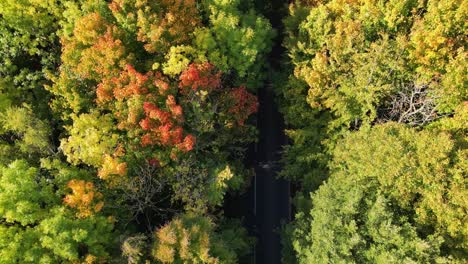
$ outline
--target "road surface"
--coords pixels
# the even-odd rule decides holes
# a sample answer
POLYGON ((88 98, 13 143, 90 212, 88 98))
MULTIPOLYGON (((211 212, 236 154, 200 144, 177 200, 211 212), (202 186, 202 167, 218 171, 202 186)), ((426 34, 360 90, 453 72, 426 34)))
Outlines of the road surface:
POLYGON ((279 231, 281 227, 281 223, 289 220, 290 205, 289 204, 289 183, 282 179, 277 179, 277 173, 280 168, 278 164, 282 147, 285 142, 285 137, 283 131, 283 121, 274 101, 274 95, 271 85, 268 85, 260 90, 259 97, 260 104, 258 116, 258 128, 260 133, 259 142, 257 146, 257 158, 255 192, 255 220, 257 232, 256 261, 257 264, 270 264, 281 263, 281 247, 279 231))

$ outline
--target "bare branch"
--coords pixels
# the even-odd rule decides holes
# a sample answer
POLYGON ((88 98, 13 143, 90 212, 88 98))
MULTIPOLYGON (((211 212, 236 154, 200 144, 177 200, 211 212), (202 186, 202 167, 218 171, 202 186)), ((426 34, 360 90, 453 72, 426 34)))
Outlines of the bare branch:
POLYGON ((437 98, 432 94, 430 92, 427 85, 418 86, 414 84, 403 84, 401 90, 397 93, 389 97, 386 104, 381 108, 379 109, 377 122, 382 123, 390 121, 395 121, 399 123, 405 123, 414 126, 418 126, 426 124, 442 116, 436 112, 437 105, 435 100, 437 98))

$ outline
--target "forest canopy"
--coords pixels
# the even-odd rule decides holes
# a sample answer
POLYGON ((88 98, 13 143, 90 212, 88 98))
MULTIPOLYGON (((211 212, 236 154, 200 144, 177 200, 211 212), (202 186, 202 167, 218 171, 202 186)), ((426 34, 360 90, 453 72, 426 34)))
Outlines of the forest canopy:
POLYGON ((274 33, 268 20, 251 8, 244 8, 248 1, 140 0, 91 1, 85 0, 41 0, 25 1, 8 0, 0 2, 0 148, 0 263, 171 263, 175 262, 234 263, 251 251, 253 240, 238 220, 232 220, 223 216, 221 207, 226 193, 246 189, 253 170, 243 165, 247 147, 256 140, 256 128, 253 124, 258 107, 257 90, 264 79, 265 59, 270 50, 274 33), (242 233, 236 238, 232 232, 242 233))
MULTIPOLYGON (((468 63, 467 42, 468 0, 299 0, 286 2, 245 0, 1 0, 0 5, 0 263, 253 263, 262 237, 262 223, 255 222, 256 227, 226 214, 226 198, 244 195, 259 170, 269 170, 292 185, 292 218, 281 231, 283 263, 464 263, 468 262, 468 147, 468 63), (281 154, 281 160, 258 161, 256 142, 271 144, 259 133, 262 121, 277 120, 261 107, 279 107, 286 130, 268 132, 289 138, 280 153, 267 153, 267 157, 281 154), (274 102, 263 100, 274 92, 274 102)), ((266 230, 277 237, 278 230, 266 230)))
POLYGON ((468 255, 467 241, 467 134, 468 130, 467 109, 467 2, 458 0, 448 1, 352 1, 333 0, 329 1, 297 1, 289 6, 289 15, 285 20, 285 41, 290 64, 286 69, 291 74, 276 88, 288 128, 287 133, 293 143, 285 148, 283 175, 300 186, 295 198, 296 220, 284 229, 284 261, 302 263, 465 263, 468 255))

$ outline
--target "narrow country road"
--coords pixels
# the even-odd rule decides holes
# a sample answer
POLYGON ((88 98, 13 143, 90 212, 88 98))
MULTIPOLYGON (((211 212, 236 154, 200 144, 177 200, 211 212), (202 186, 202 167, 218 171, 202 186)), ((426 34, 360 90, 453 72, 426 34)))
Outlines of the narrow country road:
POLYGON ((270 84, 261 90, 259 96, 260 102, 260 106, 258 118, 258 126, 260 133, 260 140, 257 147, 257 157, 258 165, 256 168, 256 200, 255 207, 256 223, 258 235, 258 241, 256 249, 256 264, 270 264, 281 263, 281 247, 279 230, 283 221, 288 221, 290 208, 289 201, 289 183, 282 179, 277 179, 277 172, 279 171, 278 162, 280 158, 280 152, 285 141, 285 137, 283 131, 283 124, 281 116, 277 109, 274 99, 274 93, 270 84))
MULTIPOLYGON (((275 96, 272 85, 272 77, 279 68, 281 64, 281 57, 284 52, 282 45, 282 37, 283 28, 282 19, 286 10, 286 1, 282 0, 268 0, 271 10, 266 14, 272 25, 278 32, 272 51, 269 57, 269 62, 272 68, 266 85, 259 92, 259 109, 258 118, 259 140, 257 147, 257 157, 255 193, 255 220, 257 231, 256 264, 274 264, 281 263, 281 247, 280 230, 282 222, 289 222, 290 214, 290 189, 289 182, 285 180, 276 178, 280 170, 279 163, 281 156, 282 147, 286 142, 286 138, 284 134, 284 123, 281 115, 275 102, 275 96)), ((261 4, 265 0, 257 0, 257 4, 261 4)))
MULTIPOLYGON (((268 61, 270 65, 269 75, 264 85, 259 91, 258 95, 259 103, 259 111, 257 117, 257 126, 259 133, 259 141, 254 148, 250 148, 249 155, 246 161, 246 165, 255 165, 256 175, 252 182, 251 188, 245 193, 239 196, 228 194, 225 200, 224 209, 226 217, 242 217, 251 235, 255 235, 257 239, 255 250, 255 264, 281 264, 281 243, 280 232, 281 224, 290 221, 290 186, 288 180, 278 179, 277 175, 280 170, 280 162, 282 148, 286 143, 286 138, 284 134, 284 123, 275 101, 275 96, 272 85, 273 75, 280 70, 281 60, 285 51, 282 45, 282 37, 283 28, 282 19, 287 11, 287 0, 254 0, 258 10, 265 10, 264 14, 269 20, 278 33, 274 41, 273 49, 268 57, 268 61)), ((241 261, 240 263, 252 264, 250 260, 241 261)))

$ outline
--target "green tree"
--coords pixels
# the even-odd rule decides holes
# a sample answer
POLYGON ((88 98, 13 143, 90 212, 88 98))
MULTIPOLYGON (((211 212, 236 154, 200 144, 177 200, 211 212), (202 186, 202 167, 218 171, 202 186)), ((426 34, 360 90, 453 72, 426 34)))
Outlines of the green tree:
POLYGON ((8 96, 16 106, 27 103, 33 108, 36 114, 42 118, 50 116, 50 112, 46 103, 50 98, 43 86, 48 83, 46 75, 55 72, 56 68, 59 63, 60 49, 58 33, 61 28, 61 23, 64 19, 63 14, 65 6, 75 1, 60 1, 54 0, 40 1, 36 0, 28 1, 5 0, 0 3, 0 42, 0 93, 8 96))
POLYGON ((194 44, 195 49, 201 51, 204 57, 223 71, 235 70, 236 74, 251 87, 255 88, 259 86, 263 76, 264 62, 268 53, 271 49, 272 44, 273 32, 270 23, 264 18, 256 14, 254 9, 242 10, 243 5, 248 6, 250 1, 244 1, 236 0, 232 1, 212 0, 203 1, 204 7, 209 15, 209 25, 205 28, 197 29, 194 33, 195 37, 194 44))
MULTIPOLYGON (((291 75, 277 83, 277 91, 288 128, 286 132, 293 142, 285 148, 283 176, 296 181, 300 188, 295 200, 299 220, 287 228, 285 237, 286 249, 295 247, 299 262, 383 262, 387 256, 389 261, 404 262, 412 259, 417 262, 435 261, 436 257, 461 258, 463 235, 450 233, 461 222, 462 211, 436 208, 423 209, 417 204, 395 205, 395 201, 402 202, 407 197, 402 193, 389 198, 390 193, 405 189, 423 196, 435 203, 441 201, 428 192, 409 188, 423 188, 430 180, 422 174, 423 169, 437 175, 452 175, 454 183, 458 181, 462 172, 466 170, 463 159, 467 125, 463 113, 467 99, 466 88, 466 4, 462 1, 358 1, 331 0, 327 1, 297 1, 289 6, 290 15, 284 20, 285 28, 284 46, 290 56, 284 68, 291 75), (417 175, 406 179, 406 183, 388 181, 384 189, 381 182, 354 181, 338 174, 351 173, 348 167, 337 167, 338 151, 343 151, 342 164, 362 162, 359 174, 369 173, 366 177, 396 177, 393 173, 406 175, 404 171, 394 172, 401 167, 394 161, 374 160, 382 151, 389 157, 397 157, 407 149, 394 143, 393 150, 387 148, 391 137, 379 127, 389 121, 405 124, 423 131, 413 138, 426 135, 426 144, 431 137, 452 142, 453 150, 445 150, 452 163, 442 164, 443 169, 427 168, 425 163, 407 163, 405 169, 417 175), (375 207, 403 243, 386 242, 378 246, 382 253, 368 253, 371 236, 366 229, 359 229, 370 217, 367 211, 375 207), (339 228, 334 221, 340 217, 351 220, 335 240, 321 239, 318 231, 322 237, 328 237, 339 228), (405 246, 412 248, 420 242, 433 245, 431 250, 415 249, 411 252, 402 250, 405 246), (311 199, 309 193, 314 191, 330 176, 330 180, 317 193, 328 197, 311 199), (362 145, 363 156, 346 156, 343 145, 347 145, 353 153, 362 145), (442 209, 452 213, 435 217, 446 224, 428 219, 442 209), (375 135, 373 139, 361 138, 359 143, 354 135, 375 135), (333 249, 331 244, 341 240, 343 247, 333 249), (374 147, 365 151, 366 141, 373 141, 374 147), (348 199, 356 203, 356 211, 349 211, 351 203, 348 199), (429 235, 421 231, 441 227, 429 235), (391 243, 398 244, 399 251, 391 251, 391 243), (327 206, 336 210, 327 216, 327 206), (458 248, 451 252, 446 247, 454 248, 455 243, 458 248), (442 135, 451 135, 446 140, 442 135)), ((419 156, 422 161, 434 153, 435 149, 407 151, 410 156, 419 156)), ((432 183, 444 198, 448 199, 442 186, 447 183, 432 183)), ((410 128, 394 129, 401 132, 410 128)), ((288 252, 285 257, 295 255, 288 252)))
MULTIPOLYGON (((5 167, 0 167, 0 263, 46 263, 87 261, 89 263, 99 259, 103 260, 109 256, 110 243, 113 238, 113 224, 111 220, 100 214, 90 215, 84 218, 76 217, 72 209, 62 204, 62 193, 68 193, 66 185, 61 184, 74 177, 82 177, 87 175, 75 169, 67 170, 61 169, 55 172, 46 168, 52 168, 45 165, 41 170, 31 166, 23 160, 18 160, 5 167)), ((87 199, 84 195, 81 199, 87 199)))
POLYGON ((423 126, 448 113, 453 113, 456 107, 467 99, 466 90, 466 38, 462 37, 466 27, 466 4, 458 0, 444 2, 436 1, 300 1, 290 6, 290 16, 285 20, 286 36, 284 43, 290 58, 293 73, 288 82, 278 88, 287 122, 291 127, 290 137, 296 142, 286 153, 286 159, 290 163, 284 174, 289 177, 298 177, 290 175, 304 175, 305 186, 313 186, 309 182, 320 182, 321 176, 310 176, 311 167, 325 168, 328 157, 337 142, 347 131, 390 121, 409 124, 415 126, 423 126), (314 147, 309 151, 300 148, 301 142, 311 142, 314 147), (304 116, 308 117, 307 121, 300 123, 304 116))
POLYGON ((103 164, 104 155, 107 153, 111 153, 117 144, 118 134, 114 133, 113 134, 114 126, 111 115, 101 115, 95 111, 89 114, 81 114, 80 116, 72 115, 73 125, 67 128, 67 130, 70 135, 67 139, 62 139, 61 147, 69 162, 76 165, 82 163, 97 167, 103 164))
POLYGON ((51 131, 49 124, 37 118, 29 106, 25 105, 24 107, 9 107, 0 112, 0 147, 1 151, 0 158, 0 164, 7 164, 17 159, 26 159, 30 162, 37 163, 40 158, 53 154, 53 150, 54 150, 50 135, 51 131))
POLYGON ((463 174, 467 170, 466 155, 466 138, 455 138, 450 133, 434 130, 418 132, 414 129, 392 123, 351 133, 336 146, 331 164, 331 177, 311 197, 312 208, 299 213, 294 228, 292 242, 299 263, 324 263, 328 262, 347 263, 425 263, 429 262, 446 263, 462 263, 466 256, 468 232, 466 214, 460 213, 467 210, 468 204, 460 197, 467 197, 466 180, 463 174))

